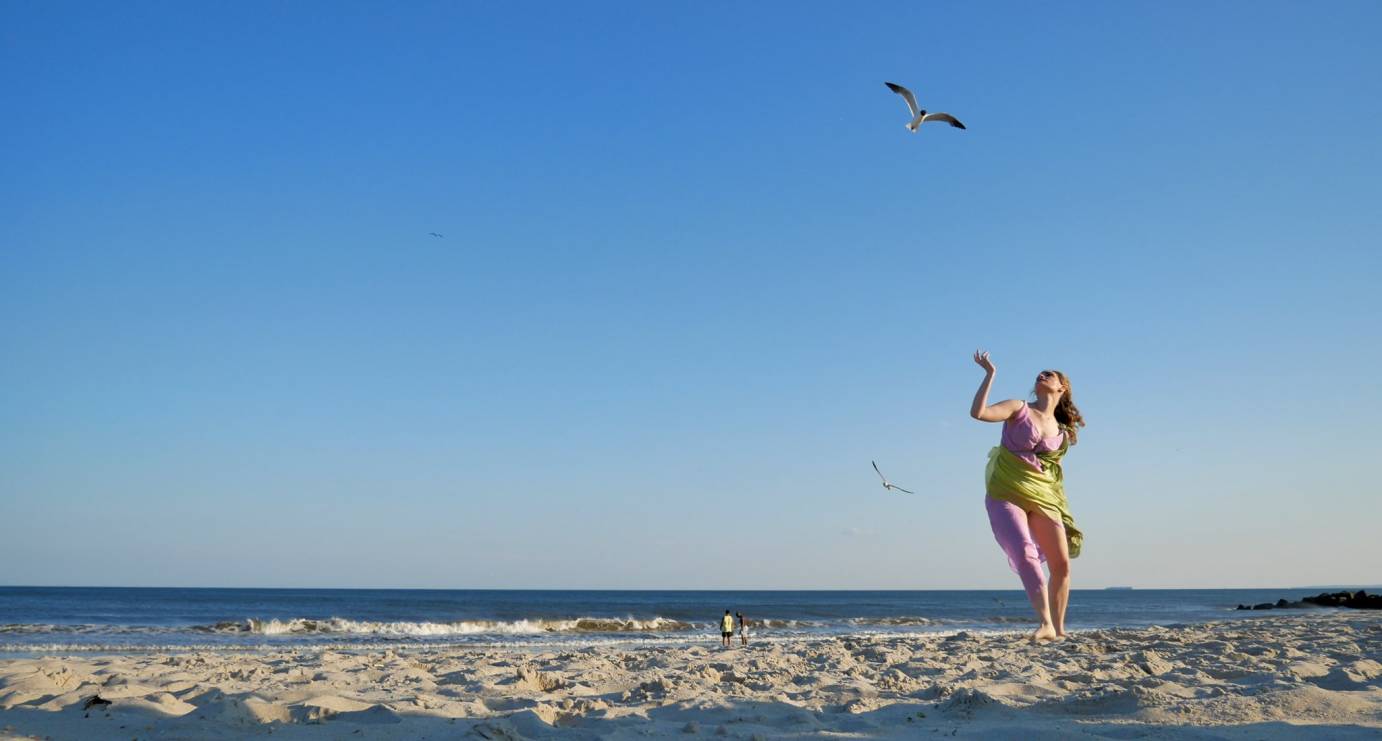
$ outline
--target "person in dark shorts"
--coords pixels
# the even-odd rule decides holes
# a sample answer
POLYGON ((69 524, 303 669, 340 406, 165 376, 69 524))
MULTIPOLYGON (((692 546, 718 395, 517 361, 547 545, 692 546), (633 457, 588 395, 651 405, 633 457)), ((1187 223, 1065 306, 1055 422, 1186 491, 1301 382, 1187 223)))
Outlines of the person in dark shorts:
POLYGON ((734 627, 734 619, 731 614, 730 610, 726 609, 721 624, 722 646, 727 648, 731 646, 731 639, 733 635, 734 627))

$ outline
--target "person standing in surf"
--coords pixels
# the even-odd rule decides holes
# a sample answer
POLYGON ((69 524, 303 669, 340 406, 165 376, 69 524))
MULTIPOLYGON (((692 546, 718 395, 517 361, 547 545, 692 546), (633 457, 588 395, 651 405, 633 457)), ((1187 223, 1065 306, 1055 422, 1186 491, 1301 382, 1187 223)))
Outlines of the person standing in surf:
POLYGON ((1070 446, 1077 442, 1078 428, 1086 425, 1074 402, 1068 377, 1059 371, 1043 370, 1036 376, 1034 404, 1015 398, 988 405, 988 396, 996 370, 987 352, 976 351, 973 360, 987 372, 974 398, 970 414, 976 420, 1003 423, 1001 444, 991 449, 985 475, 986 489, 985 503, 994 537, 1004 552, 1012 569, 1018 574, 1040 624, 1031 639, 1038 641, 1054 640, 1065 636, 1065 615, 1069 597, 1071 560, 1079 555, 1084 535, 1075 525, 1064 493, 1061 461, 1070 446), (1049 585, 1040 562, 1045 561, 1050 573, 1049 585))

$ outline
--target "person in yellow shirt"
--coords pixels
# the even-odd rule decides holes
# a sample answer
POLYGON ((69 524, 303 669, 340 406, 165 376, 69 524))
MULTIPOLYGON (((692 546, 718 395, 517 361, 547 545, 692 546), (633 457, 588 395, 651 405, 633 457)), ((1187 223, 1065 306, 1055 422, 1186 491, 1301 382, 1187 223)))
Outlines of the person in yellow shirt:
POLYGON ((734 620, 730 610, 726 609, 721 622, 722 646, 727 648, 731 646, 731 641, 734 629, 734 620))

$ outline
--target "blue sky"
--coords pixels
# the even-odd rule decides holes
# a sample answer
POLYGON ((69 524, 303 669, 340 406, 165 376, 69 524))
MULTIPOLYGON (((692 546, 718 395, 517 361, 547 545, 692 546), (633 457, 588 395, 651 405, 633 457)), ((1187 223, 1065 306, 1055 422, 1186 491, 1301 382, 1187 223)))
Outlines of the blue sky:
POLYGON ((1382 203, 1377 3, 742 4, 736 3, 35 3, 1 0, 0 17, 0 350, 0 583, 246 586, 1016 588, 983 516, 981 469, 999 431, 966 416, 981 373, 968 356, 983 345, 999 364, 994 399, 1025 396, 1042 367, 1066 370, 1089 425, 1066 465, 1072 507, 1087 537, 1074 584, 1178 587, 1377 583, 1382 488, 1369 468, 1377 448, 1382 203), (904 131, 905 109, 883 80, 910 85, 927 108, 952 112, 970 128, 904 131), (871 458, 916 497, 889 496, 872 479, 871 458))

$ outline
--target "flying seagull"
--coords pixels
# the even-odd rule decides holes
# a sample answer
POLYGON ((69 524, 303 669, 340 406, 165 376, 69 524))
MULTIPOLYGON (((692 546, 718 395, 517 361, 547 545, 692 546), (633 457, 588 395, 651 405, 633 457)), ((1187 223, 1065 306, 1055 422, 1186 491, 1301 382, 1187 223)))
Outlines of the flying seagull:
POLYGON ((438 238, 443 238, 443 235, 439 233, 433 232, 428 232, 429 236, 432 236, 438 238))
POLYGON ((919 108, 912 92, 906 88, 890 82, 885 82, 886 86, 893 92, 902 96, 906 103, 913 117, 905 127, 915 134, 921 124, 930 121, 941 121, 949 123, 953 127, 961 129, 967 128, 959 120, 947 113, 936 112, 928 114, 926 110, 919 108))
POLYGON ((882 481, 883 488, 890 490, 894 490, 909 494, 914 494, 914 492, 899 487, 889 482, 879 469, 876 462, 871 461, 875 470, 882 481))

